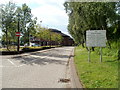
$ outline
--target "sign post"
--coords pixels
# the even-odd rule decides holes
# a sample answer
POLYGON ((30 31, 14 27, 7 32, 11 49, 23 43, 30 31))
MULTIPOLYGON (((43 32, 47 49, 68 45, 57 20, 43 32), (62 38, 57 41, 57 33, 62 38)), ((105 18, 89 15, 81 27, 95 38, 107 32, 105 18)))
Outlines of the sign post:
MULTIPOLYGON (((20 32, 17 32, 16 33, 17 38, 18 36, 18 40, 17 51, 19 52, 20 40, 19 40, 21 35, 20 32)), ((18 31, 19 31, 19 23, 18 25, 18 31)))
POLYGON ((16 36, 18 36, 18 41, 17 50, 19 53, 20 42, 19 37, 20 39, 20 34, 19 21, 19 16, 20 16, 18 12, 18 32, 16 32, 16 36))
POLYGON ((102 62, 102 47, 100 47, 100 62, 102 62))
POLYGON ((90 62, 90 47, 88 47, 88 51, 89 49, 88 54, 88 62, 90 62))
POLYGON ((89 49, 88 53, 89 51, 88 60, 90 63, 90 47, 100 47, 100 62, 102 62, 102 47, 105 47, 106 45, 106 30, 90 30, 86 31, 86 45, 89 49))
MULTIPOLYGON (((18 41, 17 50, 19 53, 20 42, 19 37, 21 36, 20 33, 21 32, 16 32, 16 36, 18 37, 18 41)), ((18 25, 18 31, 19 29, 19 23, 18 25)))

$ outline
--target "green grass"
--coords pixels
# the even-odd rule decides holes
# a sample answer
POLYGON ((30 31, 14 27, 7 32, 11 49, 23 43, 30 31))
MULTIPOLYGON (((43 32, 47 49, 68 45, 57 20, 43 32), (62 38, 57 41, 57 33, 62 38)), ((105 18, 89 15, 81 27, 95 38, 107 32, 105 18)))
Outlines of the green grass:
POLYGON ((83 48, 80 46, 75 48, 75 58, 74 58, 77 71, 79 77, 85 88, 118 88, 118 62, 116 57, 107 56, 103 55, 103 62, 100 62, 99 57, 99 55, 95 52, 91 52, 91 62, 88 62, 88 51, 84 48, 83 48))
MULTIPOLYGON (((39 49, 45 47, 51 47, 49 46, 36 46, 30 47, 32 46, 27 46, 25 47, 20 47, 20 51, 21 50, 24 48, 37 49, 39 49)), ((12 47, 8 49, 11 51, 17 51, 17 47, 12 47)), ((8 51, 7 48, 0 48, 0 51, 8 51)), ((56 45, 57 46, 53 45, 55 46, 50 46, 53 47, 60 47, 56 45)))

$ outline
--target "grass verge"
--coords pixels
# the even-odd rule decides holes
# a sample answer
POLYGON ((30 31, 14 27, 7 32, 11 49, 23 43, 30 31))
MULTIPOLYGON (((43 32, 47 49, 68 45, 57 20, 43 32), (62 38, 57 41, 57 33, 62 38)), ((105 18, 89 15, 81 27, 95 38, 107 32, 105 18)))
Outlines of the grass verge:
POLYGON ((107 56, 103 55, 103 62, 101 63, 99 59, 99 55, 94 52, 91 52, 91 61, 89 64, 88 59, 88 51, 84 48, 83 48, 80 46, 75 48, 75 56, 74 61, 75 59, 75 64, 77 71, 79 77, 85 88, 118 88, 118 62, 116 57, 107 56))
MULTIPOLYGON (((36 49, 41 49, 45 47, 61 47, 58 45, 54 46, 56 45, 52 46, 32 46, 34 47, 28 46, 24 47, 20 47, 20 50, 24 49, 23 48, 36 49)), ((14 47, 8 49, 11 51, 17 51, 17 47, 12 48, 14 47)), ((0 48, 0 51, 8 51, 7 48, 0 48)))

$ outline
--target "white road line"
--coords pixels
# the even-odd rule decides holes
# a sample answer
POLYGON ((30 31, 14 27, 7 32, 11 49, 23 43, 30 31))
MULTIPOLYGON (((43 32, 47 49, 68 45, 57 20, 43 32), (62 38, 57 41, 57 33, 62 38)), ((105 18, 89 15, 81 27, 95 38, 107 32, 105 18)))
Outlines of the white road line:
POLYGON ((0 67, 4 67, 5 66, 0 66, 0 67))
MULTIPOLYGON (((15 66, 5 66, 1 65, 0 68, 5 67, 21 67, 25 65, 38 60, 39 59, 36 59, 26 63, 27 64, 18 65, 18 66, 9 59, 6 60, 11 63, 11 64, 15 66)), ((29 55, 33 57, 38 57, 41 59, 48 57, 46 56, 41 57, 39 56, 33 55, 29 55)))
MULTIPOLYGON (((52 56, 54 57, 48 56, 42 56, 30 55, 32 57, 39 57, 40 59, 45 58, 49 59, 53 59, 60 60, 65 59, 67 58, 62 58, 56 57, 52 56)), ((34 61, 34 60, 33 59, 33 61, 34 61)), ((35 59, 35 61, 36 61, 36 60, 35 59)))
POLYGON ((21 67, 25 65, 26 64, 23 64, 16 67, 21 67))
MULTIPOLYGON (((29 56, 35 57, 39 57, 41 59, 45 58, 50 59, 62 60, 64 59, 68 60, 65 58, 57 58, 48 56, 44 56, 40 57, 42 56, 31 55, 29 56)), ((36 60, 33 60, 29 62, 28 62, 25 64, 23 64, 16 67, 20 67, 33 62, 38 60, 39 59, 34 59, 36 60)))
POLYGON ((35 55, 29 55, 32 57, 44 58, 48 56, 41 56, 43 57, 35 55))
POLYGON ((16 66, 16 64, 15 64, 9 59, 7 59, 12 65, 16 66))
POLYGON ((0 68, 7 67, 19 67, 17 66, 0 66, 0 68))

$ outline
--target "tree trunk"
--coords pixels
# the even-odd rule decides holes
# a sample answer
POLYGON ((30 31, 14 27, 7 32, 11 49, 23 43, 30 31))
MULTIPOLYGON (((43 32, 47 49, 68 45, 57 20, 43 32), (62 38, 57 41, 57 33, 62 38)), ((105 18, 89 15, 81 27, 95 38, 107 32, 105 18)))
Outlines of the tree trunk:
POLYGON ((86 50, 89 51, 88 47, 86 47, 86 50))
POLYGON ((82 45, 83 49, 85 47, 83 42, 82 45))
POLYGON ((30 37, 29 39, 30 33, 28 28, 28 46, 30 46, 30 37))
POLYGON ((8 44, 9 46, 8 41, 8 37, 7 26, 6 29, 6 43, 7 47, 6 45, 8 51, 10 51, 9 48, 8 44))
POLYGON ((83 38, 82 47, 84 48, 85 47, 84 43, 86 42, 85 38, 85 34, 83 32, 83 38))
POLYGON ((96 47, 92 47, 92 51, 96 51, 93 49, 96 47))

